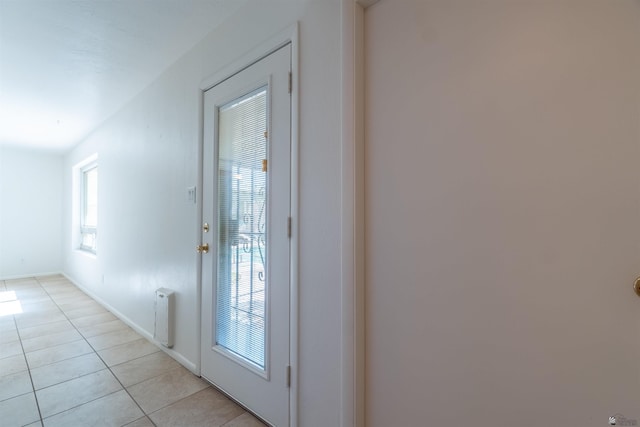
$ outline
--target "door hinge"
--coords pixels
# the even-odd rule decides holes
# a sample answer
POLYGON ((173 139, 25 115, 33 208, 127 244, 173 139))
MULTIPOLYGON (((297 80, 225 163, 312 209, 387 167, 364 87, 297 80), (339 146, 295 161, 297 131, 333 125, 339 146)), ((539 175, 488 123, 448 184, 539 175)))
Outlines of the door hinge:
POLYGON ((287 237, 289 237, 289 239, 292 235, 292 219, 293 218, 289 217, 287 219, 287 237))
POLYGON ((289 364, 286 368, 286 386, 289 387, 291 386, 291 367, 289 364))
POLYGON ((289 72, 288 77, 288 93, 290 94, 292 93, 293 85, 293 79, 292 72, 289 72))

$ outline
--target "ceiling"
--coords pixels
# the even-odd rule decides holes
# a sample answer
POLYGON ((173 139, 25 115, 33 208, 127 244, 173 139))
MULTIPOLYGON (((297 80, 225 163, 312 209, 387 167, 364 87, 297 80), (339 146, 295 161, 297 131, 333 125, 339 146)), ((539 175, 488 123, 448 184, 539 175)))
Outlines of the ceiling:
POLYGON ((148 85, 163 71, 241 7, 247 0, 0 0, 0 145, 16 145, 33 148, 63 151, 72 147, 148 85))

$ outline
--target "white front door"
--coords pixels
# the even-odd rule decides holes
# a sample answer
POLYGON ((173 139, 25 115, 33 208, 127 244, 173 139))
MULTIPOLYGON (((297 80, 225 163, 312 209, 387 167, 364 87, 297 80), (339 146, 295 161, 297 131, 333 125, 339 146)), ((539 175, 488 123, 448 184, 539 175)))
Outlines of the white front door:
POLYGON ((291 59, 290 45, 287 45, 205 92, 203 166, 203 223, 202 243, 210 248, 202 257, 202 376, 266 421, 276 426, 289 426, 289 397, 290 251, 288 227, 290 212, 290 149, 291 113, 289 87, 289 76, 291 59))

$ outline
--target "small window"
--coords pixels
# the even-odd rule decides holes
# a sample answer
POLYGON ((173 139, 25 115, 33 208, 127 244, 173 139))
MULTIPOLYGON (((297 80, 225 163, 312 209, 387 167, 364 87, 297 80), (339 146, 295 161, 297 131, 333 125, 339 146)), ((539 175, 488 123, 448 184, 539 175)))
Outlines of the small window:
POLYGON ((80 230, 81 238, 80 249, 96 253, 97 245, 98 195, 98 166, 96 162, 81 168, 80 185, 80 205, 81 209, 80 216, 80 230))

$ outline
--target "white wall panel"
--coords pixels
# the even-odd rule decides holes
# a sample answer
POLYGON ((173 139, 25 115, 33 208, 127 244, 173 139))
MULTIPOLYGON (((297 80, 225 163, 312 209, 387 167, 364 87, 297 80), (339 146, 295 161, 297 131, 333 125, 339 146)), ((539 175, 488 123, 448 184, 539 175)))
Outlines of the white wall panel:
MULTIPOLYGON (((165 72, 153 83, 73 150, 65 159, 65 188, 69 186, 71 166, 96 151, 99 155, 100 168, 99 209, 99 245, 97 259, 91 259, 65 245, 64 272, 149 334, 153 332, 155 288, 167 287, 176 291, 176 325, 174 349, 187 364, 196 365, 198 356, 197 256, 194 250, 199 236, 196 206, 187 202, 186 189, 197 184, 197 162, 200 128, 200 83, 277 33, 300 21, 300 181, 300 333, 299 364, 300 426, 339 425, 340 368, 340 322, 339 315, 340 285, 340 176, 340 1, 295 1, 252 1, 230 20, 218 28, 165 72), (336 316, 327 316, 327 310, 335 310, 336 316)), ((71 206, 70 193, 65 193, 65 219, 71 206)), ((70 224, 67 219, 64 235, 68 237, 70 224)))
POLYGON ((0 146, 0 278, 22 277, 46 273, 56 273, 62 270, 61 244, 62 240, 61 228, 62 208, 62 155, 56 153, 38 152, 0 146))

